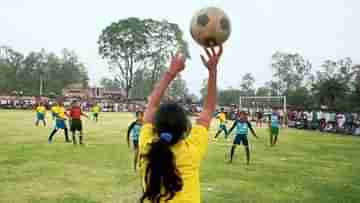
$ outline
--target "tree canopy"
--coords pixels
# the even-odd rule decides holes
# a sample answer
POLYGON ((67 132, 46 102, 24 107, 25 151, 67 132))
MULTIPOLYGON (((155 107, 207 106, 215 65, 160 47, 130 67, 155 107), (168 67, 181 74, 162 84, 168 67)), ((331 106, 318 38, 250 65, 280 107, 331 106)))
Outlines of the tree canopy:
POLYGON ((64 87, 74 83, 80 83, 87 87, 88 81, 88 75, 85 67, 79 60, 78 56, 72 51, 65 49, 62 51, 61 56, 58 56, 53 53, 46 52, 44 49, 38 52, 33 51, 26 55, 23 54, 9 47, 4 46, 0 48, 0 94, 11 94, 20 92, 24 95, 38 96, 40 93, 40 86, 41 80, 43 87, 43 96, 57 95, 61 95, 64 87))

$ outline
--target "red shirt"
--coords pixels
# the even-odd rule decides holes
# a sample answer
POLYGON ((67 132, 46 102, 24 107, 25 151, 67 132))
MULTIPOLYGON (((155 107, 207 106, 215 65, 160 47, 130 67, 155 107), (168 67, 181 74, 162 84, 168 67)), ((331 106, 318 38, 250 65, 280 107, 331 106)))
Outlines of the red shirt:
POLYGON ((72 107, 70 111, 70 117, 73 119, 81 119, 82 111, 80 107, 72 107))

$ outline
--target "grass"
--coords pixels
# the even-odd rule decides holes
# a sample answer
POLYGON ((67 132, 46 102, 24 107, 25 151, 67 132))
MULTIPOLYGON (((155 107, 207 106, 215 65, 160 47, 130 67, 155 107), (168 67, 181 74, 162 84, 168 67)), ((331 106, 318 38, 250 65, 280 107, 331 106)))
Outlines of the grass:
MULTIPOLYGON (((126 146, 125 135, 127 126, 133 118, 133 114, 119 113, 101 113, 100 122, 96 124, 91 121, 85 121, 86 139, 87 146, 82 147, 64 143, 64 137, 62 133, 55 136, 55 142, 50 145, 45 141, 52 128, 34 127, 34 114, 26 111, 0 111, 0 203, 7 203, 135 203, 140 194, 139 181, 137 174, 132 170, 132 151, 126 146)), ((223 140, 210 143, 208 155, 202 166, 201 174, 202 198, 204 203, 242 203, 319 202, 360 202, 360 137, 332 135, 309 131, 303 131, 287 129, 281 130, 280 144, 274 148, 268 147, 268 137, 265 129, 256 129, 261 139, 257 140, 250 138, 252 157, 252 162, 250 166, 245 165, 244 151, 241 146, 236 150, 235 161, 232 165, 226 164, 229 154, 230 143, 223 140)), ((215 126, 211 130, 211 137, 216 129, 215 126)))

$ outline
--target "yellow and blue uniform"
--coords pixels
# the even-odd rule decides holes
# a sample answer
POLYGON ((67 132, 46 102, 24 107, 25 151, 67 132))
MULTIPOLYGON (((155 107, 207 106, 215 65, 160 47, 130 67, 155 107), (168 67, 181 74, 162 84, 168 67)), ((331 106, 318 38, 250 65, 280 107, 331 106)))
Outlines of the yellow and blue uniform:
POLYGON ((65 113, 66 111, 64 107, 62 106, 58 106, 58 108, 56 110, 56 124, 55 128, 58 129, 63 129, 67 128, 66 125, 65 121, 66 119, 65 113))
MULTIPOLYGON (((200 190, 200 176, 199 172, 201 164, 201 161, 204 157, 207 151, 208 145, 208 130, 204 127, 200 125, 194 125, 191 130, 190 135, 177 143, 170 148, 175 156, 175 160, 177 168, 180 174, 183 181, 183 186, 182 190, 176 193, 175 197, 171 200, 167 201, 167 203, 201 203, 200 190)), ((156 137, 154 131, 152 124, 145 124, 142 128, 140 134, 140 141, 139 145, 140 155, 140 171, 142 179, 143 187, 146 187, 144 179, 146 170, 147 162, 146 158, 141 155, 145 155, 149 151, 150 145, 155 137, 156 137)), ((165 199, 161 199, 160 203, 165 203, 165 199)), ((145 201, 146 203, 150 203, 149 201, 145 201)))
POLYGON ((42 120, 41 121, 45 119, 46 108, 44 106, 40 105, 36 108, 37 115, 37 119, 38 121, 42 120))
POLYGON ((53 121, 54 120, 56 119, 56 115, 59 107, 61 106, 58 105, 53 106, 51 109, 53 121))
POLYGON ((225 139, 227 139, 228 135, 228 132, 226 126, 226 114, 225 112, 222 112, 218 113, 216 117, 219 121, 219 128, 215 136, 216 139, 221 133, 222 132, 224 131, 225 135, 225 139))

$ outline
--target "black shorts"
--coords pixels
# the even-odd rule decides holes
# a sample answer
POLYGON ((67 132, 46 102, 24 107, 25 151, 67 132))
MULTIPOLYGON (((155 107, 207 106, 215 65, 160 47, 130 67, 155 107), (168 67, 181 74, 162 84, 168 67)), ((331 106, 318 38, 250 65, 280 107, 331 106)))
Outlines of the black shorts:
POLYGON ((236 145, 240 145, 241 143, 245 146, 246 146, 250 145, 248 143, 247 135, 237 134, 234 140, 233 144, 236 145))
POLYGON ((73 119, 71 120, 70 131, 74 132, 77 131, 82 131, 82 121, 79 119, 73 119))

